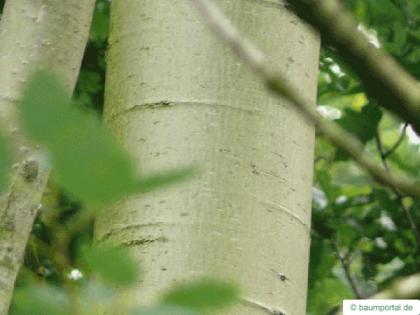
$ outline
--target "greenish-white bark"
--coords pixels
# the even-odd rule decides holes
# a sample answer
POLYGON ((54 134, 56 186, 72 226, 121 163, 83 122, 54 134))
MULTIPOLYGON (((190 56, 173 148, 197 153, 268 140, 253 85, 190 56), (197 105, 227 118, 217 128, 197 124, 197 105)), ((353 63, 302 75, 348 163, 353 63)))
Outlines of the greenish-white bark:
MULTIPOLYGON (((192 180, 174 187, 129 198, 110 207, 97 218, 95 234, 98 242, 107 240, 130 247, 144 270, 144 277, 139 286, 138 301, 151 304, 161 292, 173 284, 208 276, 235 282, 243 289, 244 297, 249 300, 226 314, 265 314, 264 306, 283 310, 288 314, 305 314, 310 228, 310 215, 314 128, 282 100, 272 97, 253 75, 209 29, 188 0, 114 0, 112 6, 112 18, 106 89, 105 121, 136 158, 141 171, 148 172, 189 165, 200 165, 202 172, 192 180)), ((313 33, 276 1, 266 0, 217 0, 218 4, 239 28, 262 48, 285 73, 307 99, 315 100, 319 45, 318 39, 313 33)))
POLYGON ((0 196, 0 315, 7 315, 16 277, 21 265, 24 251, 48 176, 47 167, 39 164, 39 151, 25 139, 20 130, 18 122, 17 107, 23 86, 32 72, 39 68, 50 69, 59 75, 70 89, 74 88, 88 36, 95 0, 8 0, 5 5, 0 25, 0 124, 2 133, 8 136, 14 146, 16 159, 11 177, 11 183, 7 191, 0 196))

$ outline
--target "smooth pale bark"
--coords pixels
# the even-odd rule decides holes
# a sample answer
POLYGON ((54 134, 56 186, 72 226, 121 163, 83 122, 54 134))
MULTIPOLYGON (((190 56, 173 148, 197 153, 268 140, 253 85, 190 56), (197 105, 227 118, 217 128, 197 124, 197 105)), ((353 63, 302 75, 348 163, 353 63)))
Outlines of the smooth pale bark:
POLYGON ((16 159, 9 189, 0 196, 0 315, 7 314, 16 276, 22 263, 25 246, 34 221, 48 176, 48 167, 39 163, 40 155, 37 149, 26 140, 20 131, 18 122, 17 107, 23 86, 33 71, 40 68, 51 70, 58 74, 64 81, 69 90, 73 89, 77 78, 84 50, 88 37, 90 24, 95 0, 7 0, 0 25, 0 124, 2 133, 8 136, 14 146, 16 159))
MULTIPOLYGON (((142 171, 149 172, 189 165, 200 165, 202 172, 192 180, 170 188, 131 197, 108 208, 97 218, 95 233, 98 242, 108 241, 129 246, 144 270, 144 277, 138 288, 138 302, 153 303, 162 291, 175 284, 203 277, 212 277, 237 283, 243 290, 244 297, 262 304, 283 310, 287 314, 305 314, 310 228, 310 215, 314 128, 282 100, 272 97, 253 75, 209 29, 188 0, 114 0, 112 6, 111 32, 106 85, 105 120, 120 140, 132 153, 142 171)), ((259 45, 290 78, 302 94, 315 102, 319 46, 318 38, 276 1, 262 0, 215 1, 240 29, 259 45)), ((264 310, 249 302, 226 311, 226 314, 265 314, 264 310)))

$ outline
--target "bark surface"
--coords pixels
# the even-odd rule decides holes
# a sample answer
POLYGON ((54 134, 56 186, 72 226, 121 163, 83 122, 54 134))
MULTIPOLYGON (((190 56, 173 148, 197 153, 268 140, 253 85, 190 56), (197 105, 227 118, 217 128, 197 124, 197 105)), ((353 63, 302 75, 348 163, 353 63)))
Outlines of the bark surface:
POLYGON ((38 69, 49 69, 63 79, 69 90, 73 89, 77 78, 89 32, 90 24, 95 0, 8 0, 5 5, 0 25, 0 124, 2 133, 8 136, 14 146, 15 160, 8 190, 0 196, 0 315, 7 315, 16 277, 22 263, 25 248, 41 199, 48 177, 48 166, 41 162, 41 152, 27 140, 19 129, 18 116, 18 104, 22 89, 31 74, 38 69))
MULTIPOLYGON (((108 54, 105 111, 105 121, 136 159, 141 172, 149 172, 190 165, 200 165, 201 173, 192 180, 169 188, 128 198, 108 208, 96 220, 95 236, 98 242, 108 241, 129 246, 144 271, 144 276, 138 288, 138 300, 147 304, 154 302, 162 291, 175 284, 202 277, 212 277, 237 283, 242 289, 245 297, 252 301, 227 310, 226 314, 263 314, 267 312, 259 304, 282 310, 287 314, 305 315, 310 231, 310 216, 314 136, 314 128, 283 100, 271 96, 259 81, 208 28, 203 20, 194 10, 189 0, 171 1, 117 0, 112 3, 111 35, 108 54)), ((275 0, 247 0, 215 1, 238 27, 264 50, 307 98, 315 102, 319 49, 318 37, 275 0)))

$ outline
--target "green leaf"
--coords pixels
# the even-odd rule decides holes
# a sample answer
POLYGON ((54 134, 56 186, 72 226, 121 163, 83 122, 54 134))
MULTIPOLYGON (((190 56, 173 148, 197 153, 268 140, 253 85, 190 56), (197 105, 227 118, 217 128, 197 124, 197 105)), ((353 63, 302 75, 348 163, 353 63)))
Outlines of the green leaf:
POLYGON ((38 72, 30 80, 24 92, 21 104, 21 118, 27 133, 36 140, 42 142, 46 142, 57 141, 58 135, 56 133, 60 133, 60 129, 72 124, 72 118, 66 115, 70 110, 70 96, 67 90, 51 74, 44 72, 38 72))
POLYGON ((47 146, 50 151, 56 172, 56 178, 63 188, 88 203, 100 204, 112 201, 132 191, 135 185, 134 168, 129 157, 113 139, 108 131, 103 127, 95 116, 84 112, 71 105, 67 92, 54 77, 47 73, 41 72, 36 74, 30 82, 25 92, 22 102, 22 119, 27 132, 36 140, 47 146))
POLYGON ((0 192, 4 190, 7 182, 9 168, 12 160, 10 147, 5 138, 3 138, 0 134, 0 192))
POLYGON ((322 279, 328 277, 332 275, 332 267, 336 264, 337 260, 335 253, 332 251, 331 246, 328 245, 326 241, 321 241, 315 238, 311 244, 310 259, 309 274, 310 286, 315 284, 318 279, 322 279))
POLYGON ((361 194, 367 194, 371 192, 372 188, 372 181, 365 172, 361 171, 355 163, 351 162, 337 161, 334 166, 330 168, 331 177, 333 183, 341 188, 341 192, 348 197, 350 197, 361 194))
POLYGON ((357 136, 362 143, 365 143, 374 138, 377 128, 382 116, 382 113, 378 106, 372 105, 369 104, 363 107, 361 112, 346 108, 343 117, 338 120, 339 125, 347 130, 357 136))
POLYGON ((235 302, 238 296, 238 290, 231 285, 213 280, 204 280, 187 284, 178 287, 165 294, 162 300, 163 304, 176 305, 200 312, 213 309, 219 309, 235 302))
POLYGON ((84 246, 81 251, 81 256, 82 264, 84 264, 101 276, 103 280, 115 285, 130 286, 135 284, 139 278, 139 270, 138 265, 132 258, 127 248, 113 247, 103 245, 89 248, 84 246))
POLYGON ((34 286, 27 286, 21 289, 17 289, 14 295, 13 306, 12 304, 13 313, 21 315, 67 315, 71 314, 70 310, 68 297, 62 289, 52 286, 32 285, 34 286))
POLYGON ((151 189, 182 179, 191 174, 191 170, 179 170, 156 175, 143 179, 136 178, 136 170, 131 159, 126 151, 114 139, 110 133, 99 121, 95 115, 82 110, 71 104, 67 91, 57 80, 54 76, 45 72, 38 72, 32 79, 28 85, 22 101, 22 122, 28 134, 35 140, 46 146, 50 152, 55 171, 54 175, 59 184, 67 191, 91 206, 96 207, 116 200, 128 194, 151 189))
POLYGON ((91 280, 83 284, 80 291, 80 306, 82 310, 82 314, 87 315, 92 315, 105 314, 113 307, 118 303, 118 294, 117 289, 111 286, 106 283, 94 281, 91 280))
POLYGON ((129 156, 115 141, 94 115, 86 113, 71 105, 67 91, 52 75, 44 72, 38 72, 30 81, 26 89, 22 102, 22 119, 24 127, 30 136, 44 145, 49 149, 55 169, 55 176, 64 189, 73 194, 87 203, 100 204, 112 201, 132 191, 135 186, 135 171, 129 156))

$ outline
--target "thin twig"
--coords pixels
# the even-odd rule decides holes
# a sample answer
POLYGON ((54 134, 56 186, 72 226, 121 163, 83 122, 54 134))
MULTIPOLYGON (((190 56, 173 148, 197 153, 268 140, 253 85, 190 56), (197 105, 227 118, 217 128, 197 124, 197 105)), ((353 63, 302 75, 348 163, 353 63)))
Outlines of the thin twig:
POLYGON ((377 130, 375 134, 375 140, 376 146, 378 151, 383 165, 386 171, 390 174, 391 172, 388 164, 387 159, 385 155, 385 150, 383 146, 381 138, 379 133, 378 130, 377 130))
POLYGON ((340 252, 340 250, 336 242, 334 240, 331 242, 335 251, 336 255, 340 262, 344 271, 346 278, 348 282, 349 283, 354 295, 357 299, 361 299, 363 297, 362 296, 359 291, 358 287, 350 271, 350 264, 347 258, 348 257, 343 257, 340 252))
MULTIPOLYGON (((396 187, 391 187, 392 190, 397 197, 397 201, 401 209, 409 224, 411 230, 416 240, 418 246, 418 250, 420 250, 420 234, 419 229, 413 217, 409 208, 404 204, 403 199, 404 197, 396 187)), ((387 160, 387 155, 384 149, 380 135, 378 130, 375 135, 376 145, 384 168, 389 175, 389 176, 393 176, 387 160)), ((401 136, 400 139, 404 139, 401 136)), ((394 147, 399 147, 394 145, 394 147)), ((402 133, 405 134, 405 131, 402 133)), ((401 141, 397 141, 397 143, 401 141)))
POLYGON ((393 146, 385 152, 383 153, 383 157, 386 159, 396 151, 405 138, 407 129, 409 124, 407 123, 405 123, 402 129, 400 136, 393 146))
POLYGON ((296 106, 304 116, 315 123, 320 131, 336 146, 347 152, 351 157, 377 181, 390 187, 396 187, 405 194, 414 196, 420 198, 420 185, 410 179, 400 177, 390 176, 381 168, 363 154, 363 146, 358 139, 335 123, 325 119, 317 112, 315 106, 312 106, 313 100, 309 101, 303 98, 288 81, 287 77, 267 63, 265 55, 253 44, 241 35, 239 32, 211 1, 203 0, 191 0, 198 10, 206 20, 211 28, 223 39, 242 60, 246 64, 251 67, 254 71, 266 84, 269 89, 279 96, 286 98, 289 102, 296 106))

